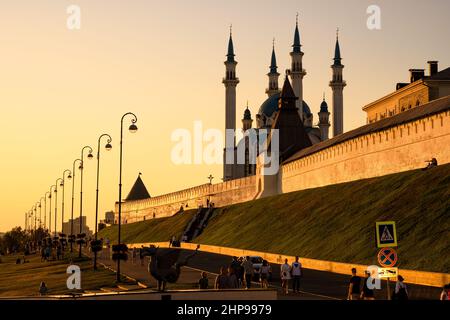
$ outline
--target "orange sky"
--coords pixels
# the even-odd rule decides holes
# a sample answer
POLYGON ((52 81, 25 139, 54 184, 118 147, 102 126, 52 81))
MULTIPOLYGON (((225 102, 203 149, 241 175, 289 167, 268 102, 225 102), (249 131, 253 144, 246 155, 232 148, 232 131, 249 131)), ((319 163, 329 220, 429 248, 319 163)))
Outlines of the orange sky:
MULTIPOLYGON (((344 127, 349 130, 364 124, 366 119, 360 107, 395 89, 395 83, 408 81, 408 68, 426 68, 426 60, 440 60, 440 69, 450 66, 449 21, 447 17, 450 7, 447 1, 412 2, 408 1, 376 1, 382 11, 382 30, 372 32, 366 28, 366 9, 373 1, 350 0, 346 1, 206 1, 109 1, 103 0, 55 1, 11 0, 2 2, 0 17, 1 60, 0 93, 1 112, 0 141, 2 152, 0 163, 2 213, 0 219, 0 231, 5 231, 16 225, 23 224, 24 214, 72 164, 84 145, 95 147, 99 134, 108 133, 113 136, 113 151, 102 155, 100 213, 112 209, 118 193, 118 143, 121 114, 131 110, 139 116, 137 135, 126 134, 124 148, 124 195, 126 196, 139 171, 152 196, 207 182, 206 177, 211 173, 220 181, 223 169, 218 165, 177 166, 170 161, 171 133, 178 128, 192 129, 194 120, 202 120, 204 128, 224 128, 224 88, 221 81, 223 75, 229 24, 232 23, 238 75, 241 81, 237 89, 238 128, 247 99, 253 116, 264 100, 272 38, 276 37, 276 51, 280 74, 288 67, 296 13, 300 15, 300 31, 304 55, 304 67, 308 73, 304 80, 304 97, 315 115, 316 122, 323 91, 329 98, 332 92, 328 86, 335 39, 335 28, 339 27, 345 79, 348 85, 344 92, 344 127), (75 3, 81 7, 81 30, 71 31, 66 28, 66 7, 75 3)), ((93 227, 95 196, 95 161, 85 165, 85 207, 89 225, 93 227)), ((70 183, 66 189, 66 217, 70 212, 70 183)), ((79 213, 77 185, 75 215, 79 213)))

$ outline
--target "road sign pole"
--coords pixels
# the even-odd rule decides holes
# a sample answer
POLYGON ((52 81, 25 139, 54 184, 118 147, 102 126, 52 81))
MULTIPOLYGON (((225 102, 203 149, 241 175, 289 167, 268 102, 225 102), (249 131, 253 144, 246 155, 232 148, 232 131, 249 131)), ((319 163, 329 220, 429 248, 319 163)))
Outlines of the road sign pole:
POLYGON ((387 299, 390 300, 391 300, 390 286, 390 282, 388 277, 387 280, 387 299))

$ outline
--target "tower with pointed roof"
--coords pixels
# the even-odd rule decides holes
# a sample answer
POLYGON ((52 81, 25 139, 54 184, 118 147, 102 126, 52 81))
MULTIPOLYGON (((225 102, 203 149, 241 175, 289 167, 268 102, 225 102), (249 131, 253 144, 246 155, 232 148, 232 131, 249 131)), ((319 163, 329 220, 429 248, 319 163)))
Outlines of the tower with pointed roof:
POLYGON ((292 83, 292 87, 295 94, 298 99, 296 103, 300 117, 303 122, 303 79, 307 72, 303 69, 302 60, 304 54, 301 49, 300 35, 298 27, 298 14, 297 14, 295 31, 294 36, 294 42, 292 46, 291 59, 291 65, 290 74, 292 83))
POLYGON ((312 144, 301 119, 298 113, 296 102, 298 99, 290 83, 287 75, 286 75, 279 101, 279 109, 271 129, 275 129, 279 130, 279 150, 274 151, 279 154, 280 163, 295 153, 303 149, 312 145, 312 144))
POLYGON ((332 66, 332 79, 329 84, 332 89, 333 93, 332 103, 333 123, 333 137, 343 133, 344 130, 343 125, 343 90, 347 84, 343 79, 343 71, 344 65, 342 65, 341 60, 342 60, 341 55, 339 41, 339 28, 336 34, 336 41, 334 58, 334 62, 332 66))
POLYGON ((318 127, 320 128, 321 141, 324 141, 329 139, 329 130, 330 124, 329 119, 330 113, 328 110, 328 106, 326 101, 325 100, 325 95, 324 93, 323 101, 320 106, 320 112, 318 113, 319 119, 318 127))
POLYGON ((251 113, 248 106, 248 102, 247 101, 247 105, 245 110, 244 113, 243 117, 242 122, 243 127, 242 128, 244 132, 252 128, 253 118, 252 120, 251 113))
MULTIPOLYGON (((228 45, 227 60, 224 62, 226 71, 225 76, 222 81, 225 87, 225 129, 235 132, 236 128, 236 88, 239 80, 236 76, 236 64, 232 36, 232 31, 230 26, 230 33, 228 45)), ((236 157, 235 158, 236 144, 235 137, 227 134, 226 133, 224 153, 224 170, 223 177, 224 181, 233 179, 234 175, 233 170, 236 157)))
POLYGON ((131 201, 147 199, 151 197, 141 178, 141 173, 139 173, 138 177, 135 182, 128 195, 125 201, 131 201))
POLYGON ((278 68, 276 60, 276 57, 274 45, 274 41, 273 40, 273 45, 271 59, 270 71, 267 75, 269 79, 269 82, 268 87, 266 90, 266 94, 270 97, 280 92, 278 84, 278 80, 280 75, 277 70, 278 68))

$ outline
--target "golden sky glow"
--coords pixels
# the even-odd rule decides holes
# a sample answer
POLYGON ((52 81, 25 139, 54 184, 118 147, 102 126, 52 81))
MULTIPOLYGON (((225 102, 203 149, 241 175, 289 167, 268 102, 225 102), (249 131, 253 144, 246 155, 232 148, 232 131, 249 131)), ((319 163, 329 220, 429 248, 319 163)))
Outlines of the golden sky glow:
MULTIPOLYGON (((426 60, 440 60, 440 70, 450 66, 449 18, 450 6, 449 1, 374 1, 381 7, 382 30, 372 32, 366 28, 366 9, 373 1, 356 0, 328 1, 193 0, 189 1, 124 1, 88 0, 67 1, 5 0, 0 6, 0 102, 1 110, 0 143, 2 148, 0 198, 1 203, 0 232, 24 223, 24 214, 72 164, 84 145, 91 145, 95 150, 99 134, 108 133, 113 137, 113 151, 102 154, 100 217, 107 210, 112 209, 118 195, 118 144, 121 115, 129 111, 137 113, 139 131, 136 135, 125 134, 124 151, 124 197, 140 171, 152 196, 207 182, 210 173, 216 177, 213 182, 220 182, 223 167, 202 165, 176 166, 170 162, 171 132, 179 128, 193 129, 193 121, 202 120, 204 128, 224 128, 224 88, 222 83, 229 25, 233 23, 233 36, 240 84, 237 89, 237 104, 238 128, 248 99, 253 118, 264 100, 272 42, 274 36, 279 72, 283 74, 288 66, 297 10, 307 75, 304 80, 304 97, 313 111, 315 123, 324 90, 331 109, 331 90, 328 85, 330 79, 336 27, 340 28, 340 41, 347 86, 344 91, 344 125, 346 132, 366 123, 362 106, 394 90, 396 82, 407 82, 409 68, 426 68, 426 60), (73 31, 66 29, 67 8, 72 3, 81 7, 81 29, 73 31)), ((85 165, 84 205, 89 225, 93 228, 95 202, 95 160, 85 165)), ((70 213, 70 184, 66 184, 66 218, 70 213)), ((79 212, 79 191, 77 178, 75 214, 79 212)))

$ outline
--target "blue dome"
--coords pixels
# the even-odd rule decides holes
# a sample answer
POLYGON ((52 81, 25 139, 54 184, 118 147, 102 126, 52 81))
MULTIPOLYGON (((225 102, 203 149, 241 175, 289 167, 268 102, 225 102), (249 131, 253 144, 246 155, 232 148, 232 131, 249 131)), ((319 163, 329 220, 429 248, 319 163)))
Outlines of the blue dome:
MULTIPOLYGON (((270 118, 273 114, 274 112, 278 110, 278 101, 280 97, 280 93, 277 93, 268 98, 261 106, 258 113, 260 115, 265 115, 265 116, 270 118)), ((307 114, 307 115, 311 115, 312 114, 310 109, 308 105, 304 100, 303 103, 303 112, 307 114)))

